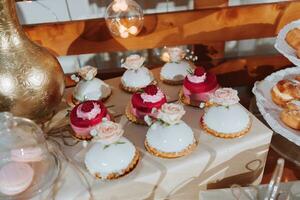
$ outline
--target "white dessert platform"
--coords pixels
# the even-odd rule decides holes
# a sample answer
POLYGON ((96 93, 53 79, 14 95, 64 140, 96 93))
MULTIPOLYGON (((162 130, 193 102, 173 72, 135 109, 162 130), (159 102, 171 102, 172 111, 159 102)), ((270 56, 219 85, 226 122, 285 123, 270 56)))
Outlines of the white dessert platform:
MULTIPOLYGON (((145 150, 144 144, 145 136, 148 127, 134 124, 128 121, 125 116, 120 116, 115 119, 124 124, 125 132, 124 136, 130 140, 137 146, 141 153, 141 160, 133 172, 117 180, 109 181, 96 180, 89 174, 85 168, 83 160, 84 151, 81 144, 71 147, 63 146, 64 152, 83 172, 89 183, 92 189, 93 199, 120 199, 124 200, 145 199, 198 199, 200 190, 221 188, 228 187, 232 184, 259 184, 261 180, 272 135, 272 131, 264 125, 251 114, 253 121, 250 132, 241 138, 233 139, 224 139, 215 137, 203 131, 199 126, 199 120, 203 111, 197 108, 185 106, 186 113, 183 119, 193 130, 199 142, 198 146, 194 152, 188 156, 176 159, 162 159, 153 156, 145 150)), ((88 190, 88 186, 82 177, 73 166, 64 161, 62 163, 62 173, 57 183, 55 190, 50 191, 54 199, 61 200, 87 200, 91 199, 88 190)), ((120 78, 116 78, 105 81, 112 86, 112 96, 104 103, 108 106, 113 106, 110 109, 116 116, 124 113, 125 107, 130 100, 131 94, 122 91, 119 86, 120 82, 120 78)), ((161 88, 168 97, 168 101, 173 101, 177 99, 180 86, 169 86, 158 81, 161 88)), ((154 76, 158 79, 160 69, 153 70, 154 76)), ((33 199, 43 199, 44 194, 33 199)))

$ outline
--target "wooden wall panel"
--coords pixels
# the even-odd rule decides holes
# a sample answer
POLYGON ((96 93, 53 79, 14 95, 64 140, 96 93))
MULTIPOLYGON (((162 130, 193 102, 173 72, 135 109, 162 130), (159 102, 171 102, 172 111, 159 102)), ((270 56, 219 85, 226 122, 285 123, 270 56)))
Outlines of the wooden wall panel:
POLYGON ((138 37, 126 39, 114 38, 109 34, 103 19, 68 22, 55 24, 44 24, 24 27, 26 32, 33 40, 50 49, 58 55, 72 55, 89 53, 145 49, 165 46, 169 46, 189 44, 194 44, 225 41, 267 37, 275 36, 279 29, 285 24, 294 19, 300 18, 300 1, 294 1, 292 2, 287 2, 231 7, 224 7, 172 13, 167 13, 148 15, 145 16, 145 25, 143 31, 138 37))

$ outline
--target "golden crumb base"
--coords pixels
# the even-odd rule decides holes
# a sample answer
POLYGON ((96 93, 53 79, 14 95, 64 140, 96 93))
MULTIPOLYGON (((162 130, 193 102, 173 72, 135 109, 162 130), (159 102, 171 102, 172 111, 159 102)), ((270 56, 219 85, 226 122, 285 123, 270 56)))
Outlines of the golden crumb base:
POLYGON ((129 121, 130 121, 137 124, 143 125, 147 125, 145 121, 136 117, 132 112, 132 107, 131 103, 128 103, 125 109, 125 114, 129 121))
MULTIPOLYGON (((71 107, 74 107, 80 103, 82 103, 74 98, 72 93, 68 93, 70 94, 67 94, 66 99, 67 104, 71 107)), ((112 89, 110 93, 107 97, 106 97, 100 100, 103 102, 107 101, 108 99, 112 94, 112 89)))
POLYGON ((176 80, 178 81, 174 80, 170 80, 166 79, 161 76, 160 75, 160 80, 164 83, 168 85, 175 85, 173 86, 178 85, 182 85, 184 80, 176 80))
POLYGON ((209 128, 203 121, 203 120, 201 117, 200 123, 200 127, 206 131, 208 133, 217 137, 223 138, 225 139, 229 139, 241 137, 248 133, 251 127, 252 121, 250 116, 249 115, 250 119, 249 123, 245 129, 239 132, 235 133, 227 134, 221 133, 209 128))
MULTIPOLYGON (((137 92, 143 88, 130 87, 126 86, 121 83, 120 84, 120 88, 124 90, 124 91, 129 93, 133 93, 137 92)), ((154 80, 148 85, 157 85, 157 81, 155 80, 154 80)))
MULTIPOLYGON (((120 173, 112 173, 108 175, 105 179, 110 180, 116 179, 121 177, 129 173, 136 167, 138 163, 140 158, 140 154, 138 150, 136 150, 135 155, 132 161, 126 169, 122 170, 122 172, 120 173)), ((94 176, 98 179, 104 179, 102 178, 100 173, 95 173, 94 176)))
MULTIPOLYGON (((189 99, 184 96, 182 88, 179 92, 179 98, 180 102, 184 103, 183 104, 199 108, 201 107, 199 107, 201 102, 197 101, 194 101, 189 99)), ((203 103, 205 103, 204 101, 203 103)))
POLYGON ((169 159, 179 158, 180 157, 185 156, 193 152, 196 148, 198 144, 199 143, 195 140, 193 144, 189 145, 187 148, 180 152, 162 152, 152 147, 150 147, 146 139, 144 143, 144 144, 147 151, 153 155, 157 157, 169 159))
POLYGON ((300 110, 292 110, 284 109, 280 114, 280 118, 283 123, 289 127, 297 130, 300 130, 300 110))

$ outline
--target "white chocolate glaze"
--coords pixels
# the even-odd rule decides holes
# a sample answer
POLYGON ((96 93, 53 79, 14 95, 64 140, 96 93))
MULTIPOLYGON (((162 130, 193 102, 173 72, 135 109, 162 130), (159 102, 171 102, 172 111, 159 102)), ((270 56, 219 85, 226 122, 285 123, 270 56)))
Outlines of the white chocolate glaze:
POLYGON ((180 61, 179 63, 174 63, 176 62, 170 63, 166 63, 161 69, 161 70, 160 74, 163 79, 170 80, 179 81, 184 79, 188 74, 188 69, 191 69, 190 65, 188 62, 184 61, 180 61))
POLYGON ((103 99, 107 97, 111 94, 111 90, 110 86, 103 81, 97 78, 95 78, 93 79, 88 81, 84 80, 81 80, 76 86, 73 92, 73 95, 75 99, 82 102, 86 100, 99 100, 103 99))
POLYGON ((134 145, 127 139, 122 137, 117 141, 124 144, 116 144, 114 143, 109 145, 109 147, 105 148, 106 145, 102 143, 95 143, 88 151, 85 156, 85 164, 90 173, 94 175, 97 173, 99 173, 103 179, 106 179, 109 174, 114 173, 122 174, 124 170, 128 167, 133 160, 135 155, 136 149, 134 145))
POLYGON ((190 145, 196 142, 195 141, 194 135, 192 130, 185 122, 181 121, 180 123, 168 126, 164 125, 159 122, 154 123, 148 130, 147 132, 146 139, 148 143, 149 146, 154 148, 162 152, 171 153, 176 152, 180 152, 184 150, 190 145))
POLYGON ((226 106, 213 106, 208 108, 205 113, 203 117, 203 122, 208 128, 220 133, 227 134, 237 133, 242 131, 246 129, 249 125, 250 121, 250 117, 246 110, 239 104, 236 104, 225 107, 226 106))
POLYGON ((126 70, 121 79, 121 81, 124 86, 137 88, 141 88, 145 87, 151 83, 154 80, 152 75, 150 71, 145 67, 142 67, 136 70, 126 70))

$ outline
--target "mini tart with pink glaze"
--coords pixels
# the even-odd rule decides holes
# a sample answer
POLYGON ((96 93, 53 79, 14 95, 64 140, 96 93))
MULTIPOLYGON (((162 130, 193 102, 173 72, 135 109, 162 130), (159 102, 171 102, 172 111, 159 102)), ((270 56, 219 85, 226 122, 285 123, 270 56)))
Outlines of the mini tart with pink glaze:
POLYGON ((154 108, 154 110, 160 109, 163 104, 167 102, 166 96, 163 93, 157 86, 153 85, 150 85, 142 89, 142 92, 138 92, 133 94, 131 99, 131 103, 127 105, 126 110, 126 115, 129 120, 136 123, 141 124, 146 124, 143 118, 147 115, 151 115, 154 108))
POLYGON ((226 138, 234 138, 242 136, 249 132, 251 125, 252 120, 246 109, 239 104, 239 98, 237 94, 237 91, 230 88, 220 88, 214 92, 214 93, 211 97, 208 103, 210 106, 205 109, 205 112, 200 121, 201 127, 207 132, 217 137, 226 138))
POLYGON ((73 108, 70 114, 70 124, 74 132, 73 133, 76 138, 84 140, 88 140, 92 138, 92 136, 90 132, 94 127, 101 123, 103 118, 110 119, 110 116, 106 108, 102 102, 100 101, 87 101, 80 104, 79 104, 73 108))
POLYGON ((209 101, 209 97, 216 89, 220 88, 219 87, 216 76, 210 72, 206 72, 204 68, 202 67, 197 67, 194 71, 193 73, 188 74, 184 80, 183 85, 183 87, 180 93, 180 98, 183 103, 194 106, 198 107, 202 104, 201 103, 209 101))

